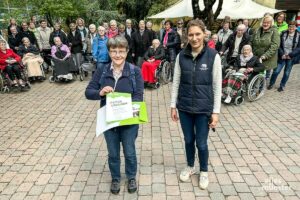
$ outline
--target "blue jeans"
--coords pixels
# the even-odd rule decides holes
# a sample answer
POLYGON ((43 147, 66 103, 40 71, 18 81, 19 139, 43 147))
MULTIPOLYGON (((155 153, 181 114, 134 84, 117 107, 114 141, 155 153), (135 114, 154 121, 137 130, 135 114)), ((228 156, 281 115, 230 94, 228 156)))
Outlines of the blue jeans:
POLYGON ((198 153, 200 164, 200 171, 208 171, 208 157, 209 155, 207 142, 209 130, 209 126, 208 125, 210 116, 206 114, 191 114, 186 112, 180 111, 179 110, 179 115, 180 121, 184 136, 186 153, 187 160, 188 166, 192 167, 194 166, 195 156, 195 140, 198 151, 198 153))
POLYGON ((122 126, 108 130, 108 131, 104 132, 105 139, 107 144, 108 154, 108 158, 109 168, 111 173, 112 179, 116 179, 120 180, 121 178, 120 167, 121 163, 120 156, 120 142, 122 143, 123 151, 125 159, 125 174, 128 179, 135 178, 137 171, 137 158, 136 154, 135 141, 137 137, 139 125, 130 125, 128 126, 122 126))
POLYGON ((278 62, 278 64, 277 68, 275 68, 271 77, 270 84, 270 85, 274 85, 278 76, 283 68, 284 66, 284 72, 280 85, 280 87, 284 88, 289 78, 290 74, 291 71, 293 66, 292 61, 291 59, 287 59, 289 60, 285 60, 278 62))

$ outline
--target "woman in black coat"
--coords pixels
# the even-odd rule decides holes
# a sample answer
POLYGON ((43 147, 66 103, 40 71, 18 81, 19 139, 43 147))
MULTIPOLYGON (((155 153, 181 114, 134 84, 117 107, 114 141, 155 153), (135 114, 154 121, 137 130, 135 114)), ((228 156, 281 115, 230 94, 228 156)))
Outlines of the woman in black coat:
POLYGON ((70 31, 67 38, 69 43, 70 48, 71 46, 71 50, 72 56, 74 56, 76 60, 76 68, 77 66, 78 70, 81 64, 82 57, 82 53, 83 45, 81 35, 79 31, 76 27, 75 23, 72 23, 68 26, 70 27, 70 31))
POLYGON ((174 71, 174 66, 173 68, 176 58, 178 49, 180 49, 180 47, 181 43, 179 34, 176 31, 172 30, 172 25, 173 25, 171 21, 167 20, 165 23, 165 30, 163 34, 162 41, 162 43, 165 49, 167 58, 169 62, 170 62, 172 67, 171 74, 171 82, 173 77, 174 71))
POLYGON ((54 42, 54 37, 58 37, 60 38, 62 43, 66 45, 68 45, 68 40, 66 34, 61 30, 61 26, 60 23, 55 23, 54 26, 54 30, 50 35, 50 37, 49 42, 51 46, 55 45, 54 42))

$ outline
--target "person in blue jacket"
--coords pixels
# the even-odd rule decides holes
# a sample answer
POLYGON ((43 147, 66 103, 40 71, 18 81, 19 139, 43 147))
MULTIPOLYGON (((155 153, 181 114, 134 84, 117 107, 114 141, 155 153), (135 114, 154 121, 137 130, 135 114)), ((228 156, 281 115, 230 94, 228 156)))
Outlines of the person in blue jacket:
POLYGON ((93 57, 97 64, 96 63, 96 68, 101 68, 108 63, 109 63, 110 60, 108 51, 107 46, 108 38, 105 34, 105 29, 103 26, 99 26, 98 29, 98 33, 96 37, 94 38, 93 42, 92 51, 93 57))
MULTIPOLYGON (((109 55, 112 61, 101 68, 97 68, 95 73, 87 87, 85 93, 87 99, 92 100, 100 100, 100 106, 103 107, 106 103, 106 95, 111 92, 131 93, 132 97, 132 101, 143 101, 143 96, 144 84, 141 73, 141 70, 137 67, 127 62, 126 59, 129 49, 127 40, 121 36, 117 36, 109 39, 107 44, 109 52, 109 55)), ((109 168, 112 176, 111 191, 114 194, 118 194, 120 190, 120 182, 121 178, 120 167, 121 163, 120 156, 120 141, 122 144, 125 160, 125 173, 128 180, 128 192, 133 194, 137 189, 136 177, 137 169, 137 158, 136 154, 135 141, 137 137, 139 125, 130 125, 126 126, 122 126, 110 129, 104 132, 105 139, 107 144, 109 168)))

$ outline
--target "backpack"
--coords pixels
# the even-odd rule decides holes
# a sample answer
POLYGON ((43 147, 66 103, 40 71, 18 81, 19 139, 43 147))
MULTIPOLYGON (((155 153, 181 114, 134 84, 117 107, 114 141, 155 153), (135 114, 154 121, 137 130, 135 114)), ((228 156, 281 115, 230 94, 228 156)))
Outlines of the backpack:
MULTIPOLYGON (((132 84, 133 92, 137 91, 136 90, 136 81, 135 74, 134 65, 133 65, 130 63, 128 63, 130 68, 130 79, 132 84)), ((104 66, 103 70, 99 83, 101 87, 102 87, 102 86, 104 83, 104 79, 107 72, 110 67, 110 64, 106 64, 108 65, 104 66)), ((125 65, 127 64, 126 62, 125 65)))

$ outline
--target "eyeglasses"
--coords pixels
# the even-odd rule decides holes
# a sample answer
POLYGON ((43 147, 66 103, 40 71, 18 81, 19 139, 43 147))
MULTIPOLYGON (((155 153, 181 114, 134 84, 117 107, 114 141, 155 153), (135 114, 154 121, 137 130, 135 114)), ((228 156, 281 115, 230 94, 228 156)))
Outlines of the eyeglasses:
POLYGON ((178 25, 182 25, 184 23, 177 23, 178 25))
POLYGON ((117 51, 111 50, 113 51, 109 51, 111 56, 113 56, 113 57, 118 55, 118 54, 123 57, 125 57, 127 55, 127 51, 117 51))

